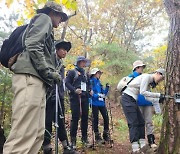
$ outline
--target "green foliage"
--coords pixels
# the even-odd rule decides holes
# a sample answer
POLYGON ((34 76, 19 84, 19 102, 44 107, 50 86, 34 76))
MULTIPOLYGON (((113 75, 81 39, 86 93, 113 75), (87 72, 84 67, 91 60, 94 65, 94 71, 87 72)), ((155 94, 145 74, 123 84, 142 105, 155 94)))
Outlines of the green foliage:
POLYGON ((153 122, 155 130, 155 131, 160 132, 163 120, 163 118, 162 114, 156 114, 158 115, 153 115, 153 122))
POLYGON ((118 131, 119 130, 122 132, 126 131, 127 130, 128 130, 127 122, 123 119, 119 119, 118 123, 119 123, 118 131))
POLYGON ((107 74, 107 76, 111 75, 111 82, 109 83, 117 83, 118 80, 122 77, 132 72, 132 64, 135 60, 139 59, 138 56, 134 52, 130 51, 127 52, 124 48, 120 46, 116 43, 109 44, 105 43, 100 43, 102 44, 97 45, 94 50, 95 50, 94 57, 99 58, 101 58, 102 62, 103 60, 105 64, 102 68, 106 70, 105 74, 107 74))
POLYGON ((9 70, 3 68, 3 69, 0 70, 0 116, 1 114, 0 118, 0 122, 3 126, 5 129, 5 135, 7 136, 8 133, 10 128, 11 115, 11 111, 12 99, 13 98, 12 93, 10 89, 11 89, 11 77, 12 75, 9 70))

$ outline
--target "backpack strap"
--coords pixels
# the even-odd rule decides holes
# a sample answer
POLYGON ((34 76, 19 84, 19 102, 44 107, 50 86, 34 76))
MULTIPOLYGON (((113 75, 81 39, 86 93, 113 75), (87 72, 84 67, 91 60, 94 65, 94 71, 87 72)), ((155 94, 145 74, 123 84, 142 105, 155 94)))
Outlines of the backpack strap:
POLYGON ((135 77, 132 77, 132 78, 127 84, 121 91, 122 92, 126 89, 128 85, 135 77))
POLYGON ((82 74, 75 68, 74 70, 73 68, 73 70, 75 74, 75 76, 74 76, 72 85, 74 85, 75 82, 79 76, 80 75, 82 74))

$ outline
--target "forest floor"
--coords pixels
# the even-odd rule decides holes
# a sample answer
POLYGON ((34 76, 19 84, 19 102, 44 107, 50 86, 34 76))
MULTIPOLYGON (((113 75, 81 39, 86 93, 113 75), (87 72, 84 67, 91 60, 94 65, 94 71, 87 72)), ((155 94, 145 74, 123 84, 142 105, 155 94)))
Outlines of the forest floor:
MULTIPOLYGON (((112 130, 112 126, 110 112, 109 112, 110 125, 111 133, 111 137, 113 141, 113 145, 111 148, 110 144, 100 145, 100 146, 95 144, 94 150, 93 148, 89 148, 83 149, 82 145, 81 144, 81 138, 80 125, 78 129, 77 146, 78 153, 91 154, 131 154, 131 145, 129 141, 128 127, 126 121, 126 120, 122 111, 122 109, 119 103, 112 101, 110 101, 111 110, 113 123, 113 132, 112 130)), ((157 115, 154 122, 156 128, 155 130, 156 142, 158 143, 160 135, 160 129, 161 117, 160 119, 157 115), (159 126, 156 127, 156 124, 157 125, 159 126)), ((92 141, 92 130, 91 119, 89 118, 88 137, 90 143, 94 143, 92 141)), ((71 117, 69 112, 67 112, 66 117, 66 127, 69 135, 69 131, 70 125, 69 127, 71 117)), ((103 131, 103 121, 101 115, 100 116, 99 127, 100 129, 101 135, 103 131)), ((145 153, 149 154, 153 154, 154 152, 151 150, 153 149, 148 149, 145 153)), ((59 148, 60 152, 58 153, 62 153, 62 148, 61 144, 59 144, 59 148)), ((110 111, 108 105, 110 103, 107 103, 108 112, 109 111, 110 111)), ((89 113, 91 116, 91 111, 89 113)))

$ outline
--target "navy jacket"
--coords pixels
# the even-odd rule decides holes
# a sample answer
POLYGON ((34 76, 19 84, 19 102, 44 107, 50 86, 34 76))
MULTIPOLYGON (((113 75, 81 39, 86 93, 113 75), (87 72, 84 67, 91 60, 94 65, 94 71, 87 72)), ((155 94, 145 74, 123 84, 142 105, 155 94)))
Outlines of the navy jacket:
POLYGON ((78 88, 81 89, 81 82, 87 83, 86 84, 86 93, 84 90, 81 95, 84 96, 86 95, 87 97, 89 94, 90 89, 91 91, 89 76, 86 74, 84 69, 76 67, 75 69, 71 70, 68 71, 67 76, 65 80, 66 87, 67 87, 70 92, 69 94, 71 95, 75 94, 75 90, 78 88), (77 73, 79 74, 76 74, 77 73))
MULTIPOLYGON (((152 102, 146 100, 144 96, 139 94, 138 97, 137 102, 139 106, 152 106, 152 102)), ((130 77, 134 77, 134 78, 140 75, 142 75, 137 72, 135 70, 133 73, 128 76, 130 77)))

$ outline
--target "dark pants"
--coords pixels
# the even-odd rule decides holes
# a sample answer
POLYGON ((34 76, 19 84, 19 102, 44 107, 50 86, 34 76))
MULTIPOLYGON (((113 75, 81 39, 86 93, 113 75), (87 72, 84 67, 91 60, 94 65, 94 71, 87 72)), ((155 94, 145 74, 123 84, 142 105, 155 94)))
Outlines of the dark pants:
POLYGON ((5 135, 4 137, 4 132, 3 127, 2 129, 0 124, 0 154, 3 154, 3 147, 6 140, 5 135))
MULTIPOLYGON (((45 127, 46 131, 45 129, 44 141, 43 144, 44 146, 50 144, 51 140, 52 128, 52 122, 55 121, 56 102, 56 100, 52 98, 49 98, 47 102, 46 103, 46 112, 45 127)), ((60 99, 62 110, 62 111, 63 113, 59 112, 61 111, 60 108, 59 104, 58 106, 59 107, 58 109, 58 127, 59 125, 58 130, 58 137, 60 141, 68 140, 67 139, 67 133, 65 127, 65 119, 60 117, 59 115, 63 115, 64 116, 64 99, 60 99)))
POLYGON ((80 100, 78 95, 76 94, 72 94, 74 95, 70 95, 70 103, 72 116, 70 130, 70 134, 71 138, 76 138, 77 134, 78 124, 79 119, 81 118, 81 127, 82 139, 87 139, 87 134, 88 122, 88 118, 89 106, 88 97, 86 96, 81 96, 81 101, 82 115, 80 115, 80 100))
POLYGON ((139 140, 140 139, 145 139, 145 122, 140 110, 135 99, 132 97, 126 94, 122 94, 121 101, 124 113, 126 117, 129 129, 130 143, 135 142, 139 140))
POLYGON ((108 131, 109 129, 109 119, 107 110, 105 106, 96 106, 92 105, 92 109, 94 122, 94 127, 93 125, 94 129, 94 132, 98 132, 97 133, 99 132, 98 126, 99 118, 99 110, 103 118, 104 122, 104 131, 108 131))

